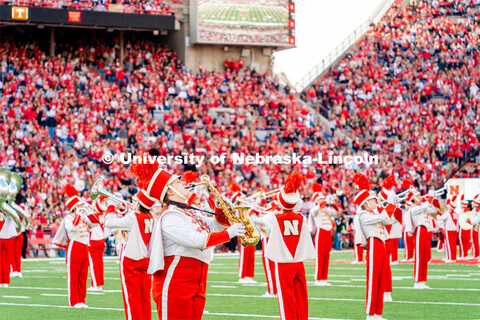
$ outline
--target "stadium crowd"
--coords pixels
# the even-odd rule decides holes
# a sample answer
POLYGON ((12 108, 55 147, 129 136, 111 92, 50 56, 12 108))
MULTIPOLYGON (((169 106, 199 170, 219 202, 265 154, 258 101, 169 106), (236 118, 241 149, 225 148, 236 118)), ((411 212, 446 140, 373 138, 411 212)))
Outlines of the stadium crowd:
POLYGON ((405 171, 416 181, 441 181, 446 178, 450 167, 453 171, 464 160, 468 159, 474 150, 479 147, 480 123, 480 75, 478 66, 480 62, 479 42, 480 16, 478 9, 479 1, 418 1, 401 8, 395 4, 377 25, 372 28, 364 38, 351 48, 343 59, 330 68, 328 73, 303 92, 304 99, 317 110, 329 110, 332 127, 340 127, 351 133, 357 141, 362 137, 371 142, 373 150, 385 150, 405 160, 403 167, 409 169, 405 171), (448 17, 454 13, 457 17, 448 17))
MULTIPOLYGON (((21 42, 2 33, 0 98, 1 114, 0 164, 23 174, 27 208, 32 214, 32 227, 36 230, 48 226, 66 211, 59 192, 69 182, 87 198, 93 180, 104 175, 108 190, 119 191, 128 199, 136 192, 126 172, 126 166, 116 161, 109 165, 102 162, 102 155, 107 152, 114 154, 147 150, 163 155, 191 154, 212 155, 227 152, 227 163, 221 166, 208 163, 197 170, 216 179, 221 191, 228 192, 228 181, 237 182, 248 195, 262 188, 269 190, 277 188, 291 170, 301 170, 307 179, 304 192, 307 211, 309 204, 310 186, 317 179, 328 193, 336 193, 340 207, 347 213, 354 209, 350 198, 354 193, 352 178, 359 165, 234 165, 230 157, 232 152, 268 155, 296 154, 313 155, 377 153, 380 166, 360 166, 376 185, 393 172, 400 178, 410 177, 420 190, 426 191, 447 175, 447 165, 453 160, 464 157, 479 144, 473 130, 478 129, 478 89, 474 85, 478 78, 478 52, 478 35, 473 32, 478 26, 478 19, 457 26, 442 16, 435 20, 431 13, 431 4, 423 3, 416 10, 392 8, 385 17, 354 50, 308 92, 310 102, 324 105, 333 111, 330 125, 325 124, 299 102, 296 94, 288 87, 282 87, 270 73, 261 74, 238 63, 227 64, 224 71, 201 70, 196 73, 187 71, 173 50, 147 41, 126 41, 124 62, 120 64, 118 43, 107 40, 93 42, 57 43, 56 56, 50 58, 39 42, 21 42), (348 126, 358 135, 350 142, 339 129, 348 126), (422 55, 404 56, 401 48, 406 45, 422 55), (423 16, 432 30, 419 28, 417 20, 423 16), (459 75, 448 67, 453 62, 463 66, 459 75), (440 51, 431 50, 434 39, 438 42, 440 51), (435 55, 441 56, 444 64, 432 60, 435 55), (415 137, 409 137, 407 132, 414 132, 415 137)), ((192 169, 192 165, 178 166, 176 172, 192 169)))
POLYGON ((0 4, 23 6, 64 9, 82 10, 105 11, 109 11, 112 4, 114 4, 116 8, 112 11, 135 14, 149 14, 170 15, 175 13, 174 9, 169 6, 164 0, 119 0, 115 1, 107 0, 49 0, 45 1, 33 0, 0 0, 0 4))

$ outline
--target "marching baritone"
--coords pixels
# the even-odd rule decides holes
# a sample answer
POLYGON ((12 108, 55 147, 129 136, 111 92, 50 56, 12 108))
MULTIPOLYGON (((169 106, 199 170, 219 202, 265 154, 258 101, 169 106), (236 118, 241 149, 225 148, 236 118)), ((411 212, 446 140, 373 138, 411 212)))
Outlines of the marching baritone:
POLYGON ((65 202, 66 207, 71 213, 64 218, 52 242, 61 247, 66 247, 67 280, 69 305, 75 308, 89 308, 85 303, 89 261, 88 255, 89 233, 90 228, 94 227, 99 223, 93 219, 94 216, 88 207, 86 200, 80 197, 78 191, 72 186, 67 184, 61 193, 69 197, 65 202), (91 218, 95 223, 93 224, 91 218))
MULTIPOLYGON (((149 274, 153 274, 152 289, 153 298, 157 306, 158 315, 159 319, 201 319, 204 307, 208 265, 213 257, 214 246, 227 242, 234 237, 245 235, 245 227, 239 223, 229 227, 221 209, 215 208, 215 218, 209 218, 192 209, 186 209, 190 201, 194 196, 180 177, 165 170, 158 168, 158 162, 153 164, 131 165, 130 171, 139 178, 138 185, 145 197, 145 201, 149 200, 151 205, 157 201, 165 204, 159 219, 154 226, 152 237, 152 243, 149 249, 150 255, 149 274)), ((217 202, 226 201, 216 198, 217 202)))
POLYGON ((396 219, 400 219, 401 211, 394 204, 389 203, 384 210, 380 213, 377 207, 377 202, 375 194, 370 189, 370 182, 364 175, 357 173, 354 177, 354 181, 359 189, 355 197, 354 202, 358 206, 357 213, 359 219, 361 231, 364 233, 364 238, 367 239, 367 292, 366 309, 367 319, 381 320, 383 311, 384 293, 387 286, 387 268, 388 260, 385 243, 386 237, 385 225, 393 223, 396 219))
POLYGON ((302 183, 302 178, 299 173, 292 173, 286 179, 283 187, 277 196, 278 205, 280 210, 271 212, 265 216, 264 221, 269 230, 269 241, 267 245, 265 256, 275 263, 275 271, 280 318, 283 320, 288 319, 308 319, 308 297, 304 264, 303 262, 315 258, 315 249, 307 226, 308 222, 305 216, 295 210, 296 205, 300 202, 300 194, 298 190, 302 183))
POLYGON ((473 250, 472 254, 474 258, 479 258, 480 250, 479 228, 480 224, 480 194, 477 194, 472 201, 472 212, 475 214, 474 218, 470 221, 472 225, 472 246, 473 250))

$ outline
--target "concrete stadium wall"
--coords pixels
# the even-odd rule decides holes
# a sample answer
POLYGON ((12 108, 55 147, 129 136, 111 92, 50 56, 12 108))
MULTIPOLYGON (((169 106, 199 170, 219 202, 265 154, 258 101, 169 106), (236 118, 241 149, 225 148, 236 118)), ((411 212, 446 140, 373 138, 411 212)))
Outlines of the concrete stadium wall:
POLYGON ((219 70, 223 70, 223 64, 225 59, 237 60, 242 58, 246 67, 254 68, 259 72, 263 73, 270 68, 273 50, 272 49, 259 47, 251 48, 243 47, 239 46, 195 44, 196 45, 187 45, 185 48, 185 63, 188 70, 198 71, 198 67, 201 62, 205 71, 214 69, 219 70))

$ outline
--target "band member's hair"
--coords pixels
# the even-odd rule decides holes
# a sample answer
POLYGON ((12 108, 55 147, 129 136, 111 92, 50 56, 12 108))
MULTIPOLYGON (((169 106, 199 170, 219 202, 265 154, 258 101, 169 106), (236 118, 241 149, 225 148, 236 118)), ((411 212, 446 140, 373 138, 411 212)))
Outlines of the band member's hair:
POLYGON ((139 207, 139 211, 143 213, 149 213, 150 211, 151 210, 145 207, 139 203, 138 205, 139 207))

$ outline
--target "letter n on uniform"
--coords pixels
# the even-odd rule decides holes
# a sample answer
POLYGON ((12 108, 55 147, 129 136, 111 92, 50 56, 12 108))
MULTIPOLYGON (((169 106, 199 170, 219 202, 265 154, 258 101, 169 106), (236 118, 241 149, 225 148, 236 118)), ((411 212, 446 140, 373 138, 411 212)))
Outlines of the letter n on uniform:
POLYGON ((288 236, 292 235, 297 236, 299 235, 299 220, 283 220, 284 228, 284 236, 288 236))

